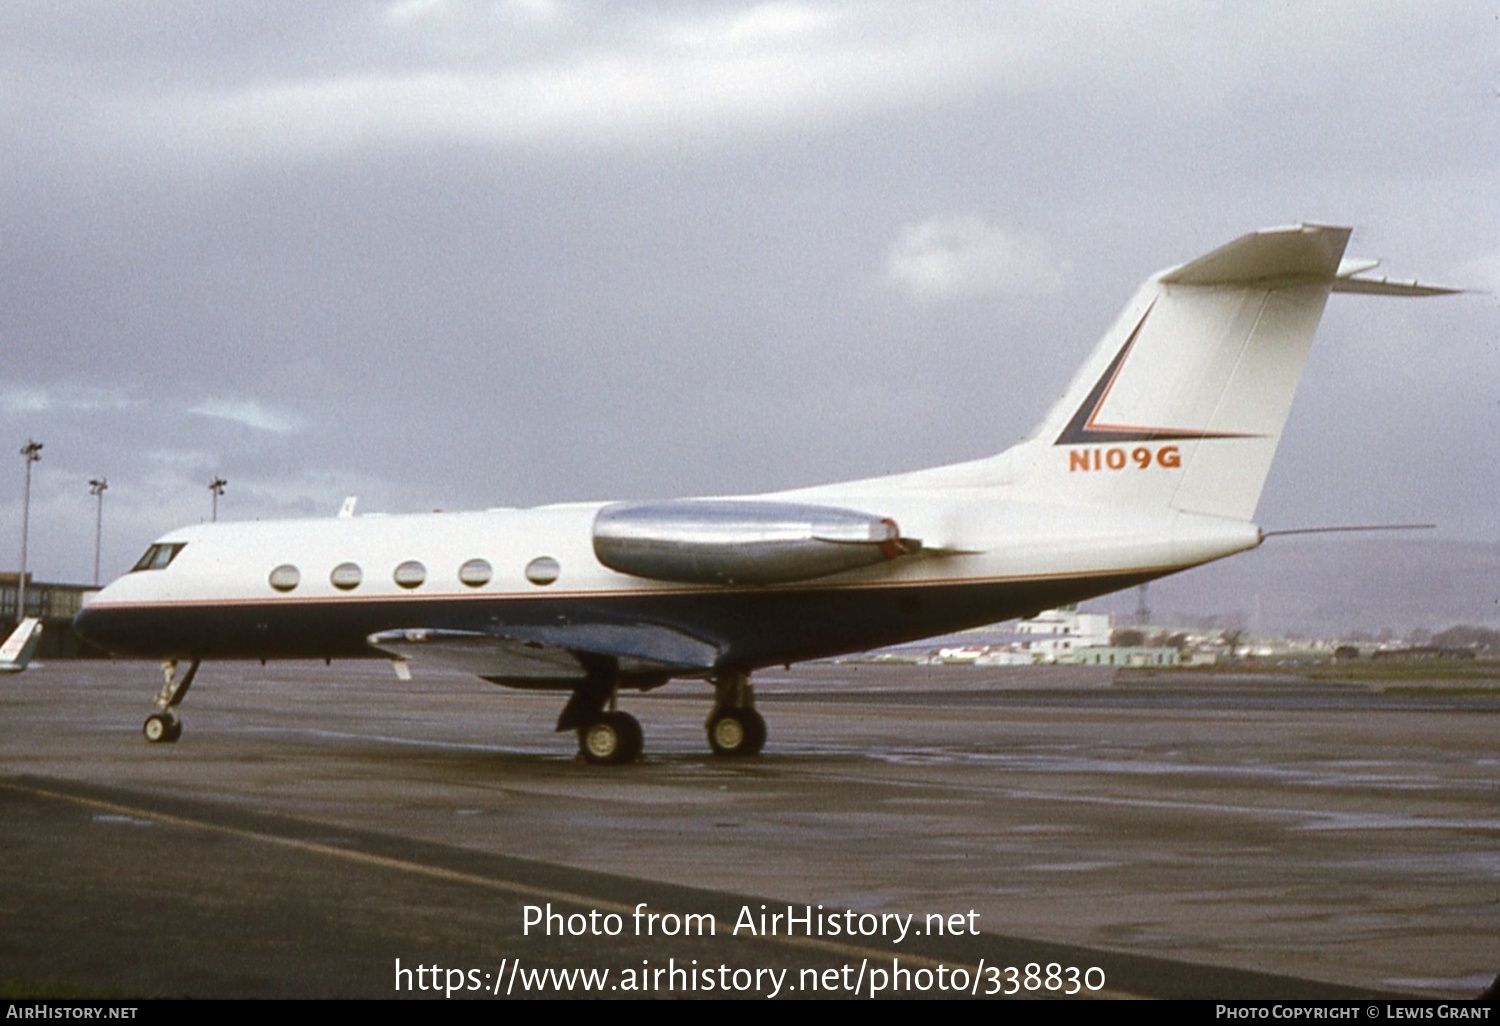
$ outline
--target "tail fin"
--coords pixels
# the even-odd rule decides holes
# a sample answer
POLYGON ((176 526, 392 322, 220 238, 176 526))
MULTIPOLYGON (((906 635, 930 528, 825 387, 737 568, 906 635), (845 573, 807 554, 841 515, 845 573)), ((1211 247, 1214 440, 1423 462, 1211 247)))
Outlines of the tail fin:
POLYGON ((1455 290, 1353 277, 1374 264, 1342 262, 1350 228, 1302 225, 1252 233, 1186 264, 1156 274, 1144 284, 1031 438, 1009 453, 1016 482, 1062 501, 1163 508, 1244 520, 1251 520, 1285 423, 1310 345, 1331 290, 1393 295, 1433 295, 1455 290))
POLYGON ((38 648, 42 632, 42 623, 38 618, 24 618, 16 628, 0 647, 0 673, 20 672, 26 668, 38 648))

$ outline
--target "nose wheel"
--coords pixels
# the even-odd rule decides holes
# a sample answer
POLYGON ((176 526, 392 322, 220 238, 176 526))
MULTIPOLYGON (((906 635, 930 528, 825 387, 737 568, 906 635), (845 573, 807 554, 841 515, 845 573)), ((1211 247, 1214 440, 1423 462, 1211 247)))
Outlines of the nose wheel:
POLYGON ((164 682, 154 702, 156 711, 146 718, 142 728, 144 736, 149 743, 174 743, 180 738, 183 727, 176 710, 191 685, 199 666, 199 660, 194 659, 182 676, 177 675, 178 665, 177 660, 165 660, 162 665, 164 682))
POLYGON ((143 734, 149 743, 174 743, 180 738, 182 731, 182 722, 175 712, 168 711, 149 715, 143 724, 143 734))

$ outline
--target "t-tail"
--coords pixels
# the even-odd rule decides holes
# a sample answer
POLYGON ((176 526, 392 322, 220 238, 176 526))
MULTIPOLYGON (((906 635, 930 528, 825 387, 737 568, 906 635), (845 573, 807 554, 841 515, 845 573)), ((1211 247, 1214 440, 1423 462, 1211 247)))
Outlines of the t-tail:
POLYGON ((1457 290, 1363 276, 1376 262, 1343 259, 1349 228, 1305 224, 1248 234, 1198 259, 1152 276, 1138 291, 1054 407, 1027 440, 999 457, 1012 484, 1049 501, 1170 510, 1247 521, 1252 519, 1289 411, 1308 351, 1330 292, 1407 296, 1443 295, 1457 290))
POLYGON ((0 673, 16 673, 25 669, 33 657, 40 643, 42 632, 42 622, 35 617, 24 618, 0 647, 0 673))

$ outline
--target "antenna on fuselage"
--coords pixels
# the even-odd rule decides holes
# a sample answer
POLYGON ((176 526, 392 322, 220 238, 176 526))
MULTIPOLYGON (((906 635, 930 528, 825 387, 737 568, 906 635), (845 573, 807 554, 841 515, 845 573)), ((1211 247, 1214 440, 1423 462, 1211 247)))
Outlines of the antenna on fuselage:
POLYGON ((358 499, 358 495, 347 495, 344 500, 341 508, 338 514, 338 518, 342 519, 353 518, 358 499))

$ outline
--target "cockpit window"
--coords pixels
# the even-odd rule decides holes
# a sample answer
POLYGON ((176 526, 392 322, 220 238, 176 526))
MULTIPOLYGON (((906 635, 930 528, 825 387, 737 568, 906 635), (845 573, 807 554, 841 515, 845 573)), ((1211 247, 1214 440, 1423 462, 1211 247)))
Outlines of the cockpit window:
POLYGON ((131 572, 150 570, 158 570, 165 569, 180 552, 184 548, 186 543, 153 543, 133 567, 131 572))

